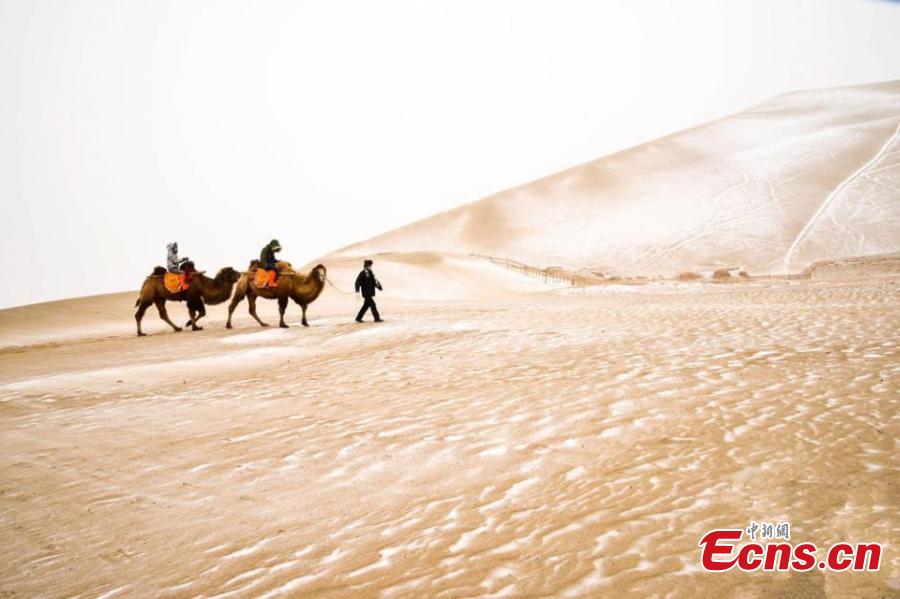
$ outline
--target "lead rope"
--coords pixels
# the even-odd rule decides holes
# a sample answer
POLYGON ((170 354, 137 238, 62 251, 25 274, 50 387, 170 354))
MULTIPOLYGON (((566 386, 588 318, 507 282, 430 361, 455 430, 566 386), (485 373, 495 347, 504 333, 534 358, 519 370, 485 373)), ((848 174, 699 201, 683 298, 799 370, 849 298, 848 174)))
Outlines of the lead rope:
POLYGON ((326 276, 326 282, 333 288, 339 292, 345 294, 351 295, 355 295, 355 292, 353 292, 343 291, 333 284, 330 278, 326 276))

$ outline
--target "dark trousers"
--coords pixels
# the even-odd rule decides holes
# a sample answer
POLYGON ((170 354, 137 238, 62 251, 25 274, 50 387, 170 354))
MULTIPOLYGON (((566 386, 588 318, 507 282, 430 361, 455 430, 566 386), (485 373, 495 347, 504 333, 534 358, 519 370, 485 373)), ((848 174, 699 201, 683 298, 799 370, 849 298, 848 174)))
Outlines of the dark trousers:
POLYGON ((371 297, 364 297, 364 303, 357 315, 356 320, 362 320, 367 310, 371 307, 372 314, 375 320, 380 320, 380 316, 373 298, 371 297))

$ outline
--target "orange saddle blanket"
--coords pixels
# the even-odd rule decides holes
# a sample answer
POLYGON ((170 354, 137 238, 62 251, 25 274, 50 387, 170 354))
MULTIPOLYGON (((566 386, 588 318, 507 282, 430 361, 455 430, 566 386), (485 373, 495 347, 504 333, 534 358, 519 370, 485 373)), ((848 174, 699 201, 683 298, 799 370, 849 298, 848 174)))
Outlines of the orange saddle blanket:
POLYGON ((166 272, 164 276, 164 285, 169 292, 174 294, 188 289, 190 285, 190 276, 186 273, 170 273, 166 272))
POLYGON ((277 287, 276 281, 276 271, 259 268, 254 271, 253 281, 254 286, 258 288, 277 287))

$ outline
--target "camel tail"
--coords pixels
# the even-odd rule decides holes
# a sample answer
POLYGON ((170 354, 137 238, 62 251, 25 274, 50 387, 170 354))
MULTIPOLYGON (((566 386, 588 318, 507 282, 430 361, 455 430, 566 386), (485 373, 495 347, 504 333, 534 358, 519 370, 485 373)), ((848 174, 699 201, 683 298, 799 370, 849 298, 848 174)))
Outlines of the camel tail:
POLYGON ((147 284, 147 280, 145 279, 144 283, 142 285, 137 298, 134 305, 136 307, 138 307, 144 294, 144 288, 145 288, 147 284))

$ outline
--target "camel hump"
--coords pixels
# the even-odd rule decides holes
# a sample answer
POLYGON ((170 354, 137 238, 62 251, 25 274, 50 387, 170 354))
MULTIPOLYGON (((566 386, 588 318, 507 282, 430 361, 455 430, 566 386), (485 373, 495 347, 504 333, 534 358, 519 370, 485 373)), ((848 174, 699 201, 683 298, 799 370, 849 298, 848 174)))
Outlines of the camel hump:
POLYGON ((164 267, 160 266, 156 266, 153 270, 150 276, 162 276, 166 274, 168 270, 164 267))
POLYGON ((291 263, 287 261, 277 261, 276 265, 279 271, 284 274, 294 274, 295 272, 293 268, 291 263))

